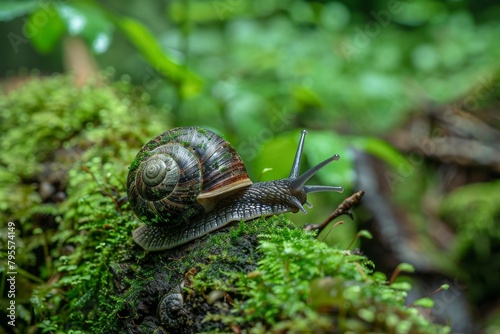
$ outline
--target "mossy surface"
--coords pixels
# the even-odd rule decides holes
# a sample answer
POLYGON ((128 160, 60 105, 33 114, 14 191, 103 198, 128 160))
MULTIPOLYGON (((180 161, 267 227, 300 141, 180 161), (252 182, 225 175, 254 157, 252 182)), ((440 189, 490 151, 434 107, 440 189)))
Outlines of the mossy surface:
MULTIPOLYGON (((172 250, 148 254, 132 242, 131 233, 140 224, 124 199, 127 170, 141 146, 154 136, 169 128, 161 112, 148 107, 146 96, 134 96, 128 83, 95 83, 76 89, 68 76, 33 80, 18 90, 0 98, 2 112, 0 170, 0 213, 2 221, 15 221, 16 227, 17 263, 18 267, 16 305, 18 333, 96 333, 209 332, 230 333, 240 330, 247 333, 283 332, 342 332, 445 333, 448 329, 430 323, 418 314, 417 309, 405 307, 406 291, 396 284, 389 285, 383 275, 373 271, 374 265, 362 255, 330 247, 315 239, 315 235, 295 227, 282 216, 237 224, 172 250), (176 321, 161 320, 157 306, 165 297, 174 293, 181 294, 184 301, 181 307, 173 310, 176 321), (49 132, 46 128, 53 119, 56 123, 49 132)), ((5 247, 1 247, 2 265, 6 256, 5 247)), ((1 310, 6 309, 2 298, 1 310)))
MULTIPOLYGON (((94 300, 102 288, 111 284, 108 264, 124 255, 115 247, 120 244, 132 244, 130 237, 133 219, 127 204, 123 202, 128 165, 138 150, 148 139, 169 126, 164 111, 148 106, 148 95, 134 95, 132 86, 123 81, 109 82, 108 75, 104 76, 82 87, 76 87, 71 76, 33 77, 17 90, 0 95, 0 171, 1 271, 5 273, 7 241, 5 232, 8 220, 15 223, 16 264, 18 274, 16 278, 16 332, 21 333, 30 332, 66 332, 72 328, 83 328, 84 321, 95 312, 86 303, 94 300)), ((0 304, 2 311, 8 300, 2 298, 0 304)))
POLYGON ((194 242, 168 251, 147 254, 134 246, 131 258, 118 266, 119 270, 113 273, 116 286, 122 286, 115 295, 123 309, 117 311, 123 331, 133 333, 164 332, 187 333, 203 332, 218 333, 231 333, 236 329, 249 333, 287 332, 292 333, 370 333, 374 332, 395 333, 448 333, 448 328, 432 324, 423 317, 416 308, 405 306, 406 291, 410 286, 402 284, 389 285, 382 274, 373 272, 373 264, 363 256, 349 251, 332 248, 315 239, 315 234, 296 227, 282 216, 240 223, 194 242), (162 320, 158 305, 164 296, 179 290, 185 299, 181 309, 176 310, 177 316, 171 320, 162 320))

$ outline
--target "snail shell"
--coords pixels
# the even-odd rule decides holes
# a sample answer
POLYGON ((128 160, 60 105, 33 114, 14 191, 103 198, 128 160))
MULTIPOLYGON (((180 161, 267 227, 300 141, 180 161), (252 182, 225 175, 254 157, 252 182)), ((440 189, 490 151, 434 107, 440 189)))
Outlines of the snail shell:
POLYGON ((306 186, 305 182, 324 166, 334 160, 338 160, 339 156, 335 155, 319 164, 299 177, 299 169, 306 131, 303 131, 289 178, 265 182, 252 183, 241 159, 233 147, 226 141, 211 131, 197 127, 182 127, 167 131, 154 138, 141 149, 130 166, 127 184, 128 197, 135 213, 145 224, 133 232, 133 240, 148 251, 169 249, 204 235, 231 222, 301 210, 305 212, 303 205, 307 203, 307 193, 322 191, 342 191, 342 187, 326 186, 306 186))
POLYGON ((174 292, 166 295, 162 298, 158 306, 157 310, 160 321, 163 326, 168 329, 177 329, 183 325, 185 325, 186 315, 183 309, 183 303, 184 303, 182 295, 180 292, 174 292))

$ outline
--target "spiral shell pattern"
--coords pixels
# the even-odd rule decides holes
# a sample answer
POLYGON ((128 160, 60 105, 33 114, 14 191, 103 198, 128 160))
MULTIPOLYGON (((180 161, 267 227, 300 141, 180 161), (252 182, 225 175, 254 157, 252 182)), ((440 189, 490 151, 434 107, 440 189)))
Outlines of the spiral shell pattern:
POLYGON ((177 292, 172 292, 174 293, 169 293, 162 298, 157 308, 158 316, 162 324, 168 328, 173 327, 177 327, 176 324, 180 322, 183 304, 183 298, 181 293, 177 292))
POLYGON ((159 135, 146 144, 139 152, 130 167, 127 182, 128 198, 136 215, 147 224, 158 226, 171 230, 173 235, 181 230, 192 229, 196 233, 196 226, 189 226, 194 222, 194 218, 208 209, 199 203, 198 196, 205 194, 215 194, 219 197, 223 196, 217 189, 231 188, 231 184, 241 184, 250 183, 245 166, 232 146, 226 141, 211 131, 196 127, 184 127, 171 129, 159 135))

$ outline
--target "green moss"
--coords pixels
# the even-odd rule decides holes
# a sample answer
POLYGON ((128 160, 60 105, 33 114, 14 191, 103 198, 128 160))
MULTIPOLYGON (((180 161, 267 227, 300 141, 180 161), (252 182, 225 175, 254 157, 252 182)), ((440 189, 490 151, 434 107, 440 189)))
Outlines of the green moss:
MULTIPOLYGON (((130 281, 130 288, 124 295, 126 300, 125 311, 118 311, 124 316, 133 318, 134 324, 151 325, 147 320, 156 316, 156 305, 161 296, 183 282, 185 298, 184 311, 192 317, 195 325, 175 332, 181 333, 200 332, 231 332, 230 328, 244 328, 250 333, 285 332, 391 332, 448 333, 448 328, 431 324, 414 309, 405 306, 407 283, 404 290, 388 284, 380 273, 372 274, 373 264, 365 257, 343 250, 332 248, 315 239, 315 235, 297 228, 281 216, 241 223, 212 236, 195 242, 194 246, 188 245, 171 251, 154 253, 135 261, 137 278, 130 281), (139 307, 145 310, 142 314, 134 313, 139 307), (197 313, 200 309, 207 312, 197 313)), ((124 330, 131 330, 126 324, 124 330)))
POLYGON ((176 141, 178 137, 182 136, 183 134, 184 133, 180 130, 182 129, 177 129, 177 131, 170 131, 160 134, 162 135, 158 137, 158 141, 156 142, 152 142, 155 144, 155 148, 157 146, 159 146, 172 141, 176 141))
MULTIPOLYGON (((213 290, 223 289, 236 300, 231 311, 226 314, 212 314, 206 319, 222 321, 228 326, 247 328, 249 333, 277 332, 281 331, 290 332, 398 332, 447 333, 449 328, 432 325, 414 310, 405 307, 406 292, 393 288, 378 278, 379 274, 372 276, 373 264, 365 257, 343 250, 332 248, 316 240, 314 233, 310 233, 294 227, 281 217, 274 217, 267 220, 260 220, 250 225, 256 229, 258 261, 254 270, 232 272, 223 278, 215 271, 208 268, 202 270, 195 278, 195 288, 208 295, 213 290)), ((240 237, 238 231, 246 230, 241 224, 239 229, 228 233, 240 237)))
POLYGON ((199 149, 204 149, 204 151, 207 147, 207 144, 205 142, 201 142, 199 143, 195 146, 199 149))
MULTIPOLYGON (((147 95, 136 96, 131 93, 133 87, 123 82, 107 83, 108 77, 82 87, 75 87, 70 76, 54 76, 49 78, 33 78, 19 89, 0 96, 0 218, 2 222, 12 221, 16 223, 16 263, 21 269, 16 281, 17 285, 16 305, 19 316, 15 325, 19 332, 28 332, 28 327, 47 332, 66 332, 70 328, 80 328, 82 323, 96 316, 96 311, 88 308, 88 302, 98 300, 99 294, 113 286, 107 266, 128 252, 116 248, 131 243, 130 236, 134 220, 127 204, 123 204, 128 163, 147 139, 163 130, 166 123, 155 109, 147 105, 147 95)), ((7 253, 2 249, 0 257, 5 258, 7 253)), ((113 303, 109 298, 98 302, 113 303)), ((0 305, 3 309, 6 301, 2 298, 0 305)), ((3 224, 1 238, 5 236, 3 224)))
POLYGON ((198 132, 204 135, 208 138, 209 138, 209 136, 206 130, 202 128, 197 128, 197 132, 198 132))

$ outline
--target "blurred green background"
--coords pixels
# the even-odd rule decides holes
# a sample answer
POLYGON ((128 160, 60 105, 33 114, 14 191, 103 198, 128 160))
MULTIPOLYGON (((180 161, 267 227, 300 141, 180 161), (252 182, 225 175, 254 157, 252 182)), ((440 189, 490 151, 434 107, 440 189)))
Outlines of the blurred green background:
MULTIPOLYGON (((413 299, 429 294, 445 282, 453 288, 435 295, 436 308, 429 316, 450 324, 458 332, 500 333, 500 225, 499 184, 500 162, 500 82, 500 5, 495 1, 303 1, 285 0, 129 1, 0 1, 0 73, 5 96, 35 78, 46 78, 58 73, 73 73, 76 88, 102 72, 106 80, 131 85, 130 96, 155 108, 150 125, 145 112, 144 127, 160 132, 176 126, 199 125, 213 130, 227 138, 241 155, 254 181, 287 177, 301 130, 307 129, 304 170, 337 152, 342 159, 324 168, 311 183, 345 186, 344 194, 315 194, 308 200, 316 206, 307 213, 289 217, 298 224, 322 222, 346 196, 359 189, 367 193, 353 220, 343 216, 344 224, 324 231, 320 238, 331 244, 346 248, 360 229, 370 230, 373 240, 358 240, 356 245, 375 262, 377 269, 390 274, 400 261, 414 264, 417 271, 413 278, 421 284, 413 299)), ((21 220, 4 202, 2 219, 21 220)), ((135 144, 137 150, 151 137, 146 129, 135 144)), ((0 117, 5 126, 15 116, 2 109, 0 117)), ((2 156, 14 151, 2 136, 2 156)), ((9 167, 8 158, 0 160, 1 168, 9 167)), ((11 128, 22 124, 13 122, 11 128)))

